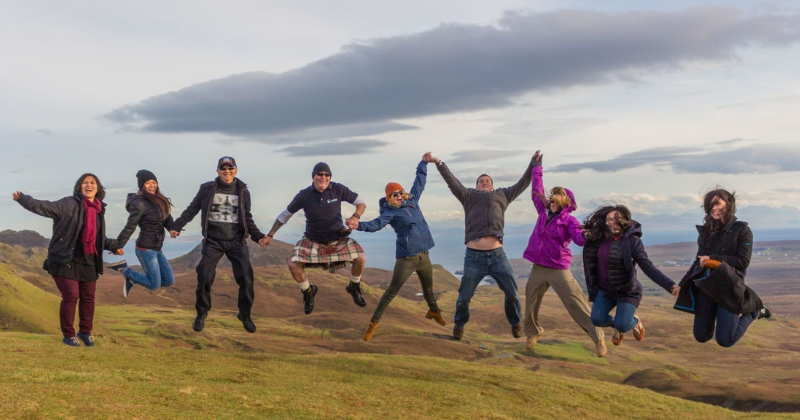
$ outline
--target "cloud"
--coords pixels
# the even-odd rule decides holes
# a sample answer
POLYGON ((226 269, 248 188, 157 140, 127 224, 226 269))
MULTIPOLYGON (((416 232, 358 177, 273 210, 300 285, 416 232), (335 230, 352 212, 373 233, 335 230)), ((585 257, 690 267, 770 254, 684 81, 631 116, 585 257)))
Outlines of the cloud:
POLYGON ((450 162, 482 162, 482 161, 512 157, 527 152, 520 150, 502 150, 480 149, 472 150, 458 151, 451 154, 452 158, 449 159, 450 162))
POLYGON ((589 212, 600 206, 620 204, 626 206, 635 214, 648 214, 677 215, 685 212, 698 211, 702 203, 701 196, 696 194, 660 195, 641 193, 616 193, 612 192, 606 194, 594 196, 585 200, 581 200, 579 207, 584 212, 589 212))
POLYGON ((743 47, 782 47, 798 41, 800 34, 800 13, 747 15, 730 7, 701 7, 674 13, 640 11, 614 14, 574 10, 534 13, 507 12, 495 25, 444 24, 424 32, 351 43, 333 55, 285 73, 250 72, 201 83, 118 108, 101 117, 121 129, 163 133, 212 132, 234 136, 283 135, 308 128, 368 124, 377 127, 396 119, 505 107, 525 93, 634 79, 649 71, 674 70, 688 64, 726 61, 736 58, 736 53, 743 47))
POLYGON ((48 136, 52 135, 53 133, 52 131, 45 129, 38 129, 40 130, 35 130, 39 133, 48 136))
POLYGON ((282 152, 290 156, 318 156, 345 155, 374 153, 376 148, 382 147, 390 143, 380 140, 352 140, 340 142, 329 142, 298 146, 292 146, 276 150, 282 152))
POLYGON ((781 145, 762 145, 741 147, 737 149, 718 150, 719 144, 712 144, 712 147, 679 147, 675 146, 651 148, 619 156, 613 159, 560 165, 551 170, 555 172, 577 172, 581 170, 593 170, 599 172, 614 172, 649 165, 660 167, 670 167, 675 173, 709 173, 732 174, 771 174, 781 172, 800 171, 800 149, 781 145))

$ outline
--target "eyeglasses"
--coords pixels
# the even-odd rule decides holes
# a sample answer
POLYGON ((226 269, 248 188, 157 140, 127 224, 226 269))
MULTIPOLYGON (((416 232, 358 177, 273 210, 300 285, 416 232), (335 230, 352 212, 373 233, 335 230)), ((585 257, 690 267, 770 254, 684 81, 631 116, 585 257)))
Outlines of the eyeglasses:
POLYGON ((231 171, 235 170, 235 167, 225 166, 222 167, 217 170, 222 171, 231 171))
POLYGON ((330 178, 332 174, 323 172, 319 172, 314 174, 319 177, 325 177, 330 178))
POLYGON ((399 197, 404 195, 404 192, 402 191, 396 191, 391 194, 391 197, 399 197))

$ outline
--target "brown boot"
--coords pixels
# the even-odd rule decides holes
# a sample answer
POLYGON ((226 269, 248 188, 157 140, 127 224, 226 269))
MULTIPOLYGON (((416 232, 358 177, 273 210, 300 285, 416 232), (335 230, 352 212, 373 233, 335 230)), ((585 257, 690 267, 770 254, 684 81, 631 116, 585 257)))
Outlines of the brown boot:
POLYGON ((436 321, 439 325, 444 326, 447 324, 441 315, 441 310, 434 311, 430 310, 425 315, 427 319, 432 319, 436 321))
POLYGON ((519 325, 512 326, 511 331, 514 338, 520 338, 522 335, 522 326, 521 324, 519 325))
POLYGON ((463 336, 464 332, 464 329, 462 328, 454 327, 453 330, 453 338, 456 340, 461 340, 463 336))
POLYGON ((378 322, 371 322, 368 327, 364 335, 364 340, 369 342, 372 338, 378 326, 378 322))

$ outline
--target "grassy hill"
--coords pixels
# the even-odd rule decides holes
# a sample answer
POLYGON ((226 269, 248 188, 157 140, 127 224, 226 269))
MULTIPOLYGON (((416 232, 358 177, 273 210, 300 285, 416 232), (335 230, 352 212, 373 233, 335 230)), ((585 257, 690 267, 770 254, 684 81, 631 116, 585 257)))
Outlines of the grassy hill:
MULTIPOLYGON (((44 291, 26 281, 15 273, 15 267, 4 263, 0 263, 0 331, 28 331, 54 334, 59 332, 58 310, 60 298, 50 293, 44 291)), ((0 246, 8 246, 1 243, 0 246)))

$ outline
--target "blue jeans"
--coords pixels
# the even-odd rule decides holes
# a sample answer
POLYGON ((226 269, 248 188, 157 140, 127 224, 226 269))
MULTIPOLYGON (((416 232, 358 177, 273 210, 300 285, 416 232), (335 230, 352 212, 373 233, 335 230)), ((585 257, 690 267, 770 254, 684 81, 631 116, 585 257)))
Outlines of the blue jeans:
POLYGON ((720 305, 710 297, 695 287, 696 304, 693 333, 696 340, 702 343, 709 341, 714 336, 718 344, 723 347, 732 347, 745 333, 750 324, 758 317, 758 311, 741 315, 729 311, 720 305))
POLYGON ((601 289, 598 291, 592 306, 591 315, 592 324, 598 327, 609 327, 613 326, 619 332, 624 333, 633 329, 637 323, 634 317, 636 306, 626 302, 616 300, 605 296, 606 292, 601 289), (615 317, 610 315, 611 310, 616 306, 615 317))
POLYGON ((150 290, 156 290, 161 287, 170 287, 174 282, 174 276, 166 256, 161 251, 149 250, 142 250, 136 247, 135 252, 145 273, 145 275, 129 268, 124 269, 122 273, 126 278, 150 290))
POLYGON ((464 273, 461 280, 454 319, 455 327, 462 328, 470 319, 469 303, 482 279, 487 275, 491 276, 496 282, 498 286, 505 294, 504 309, 508 321, 512 326, 521 325, 521 307, 517 284, 514 278, 513 271, 502 247, 488 251, 478 251, 467 249, 465 253, 464 268, 464 273))

